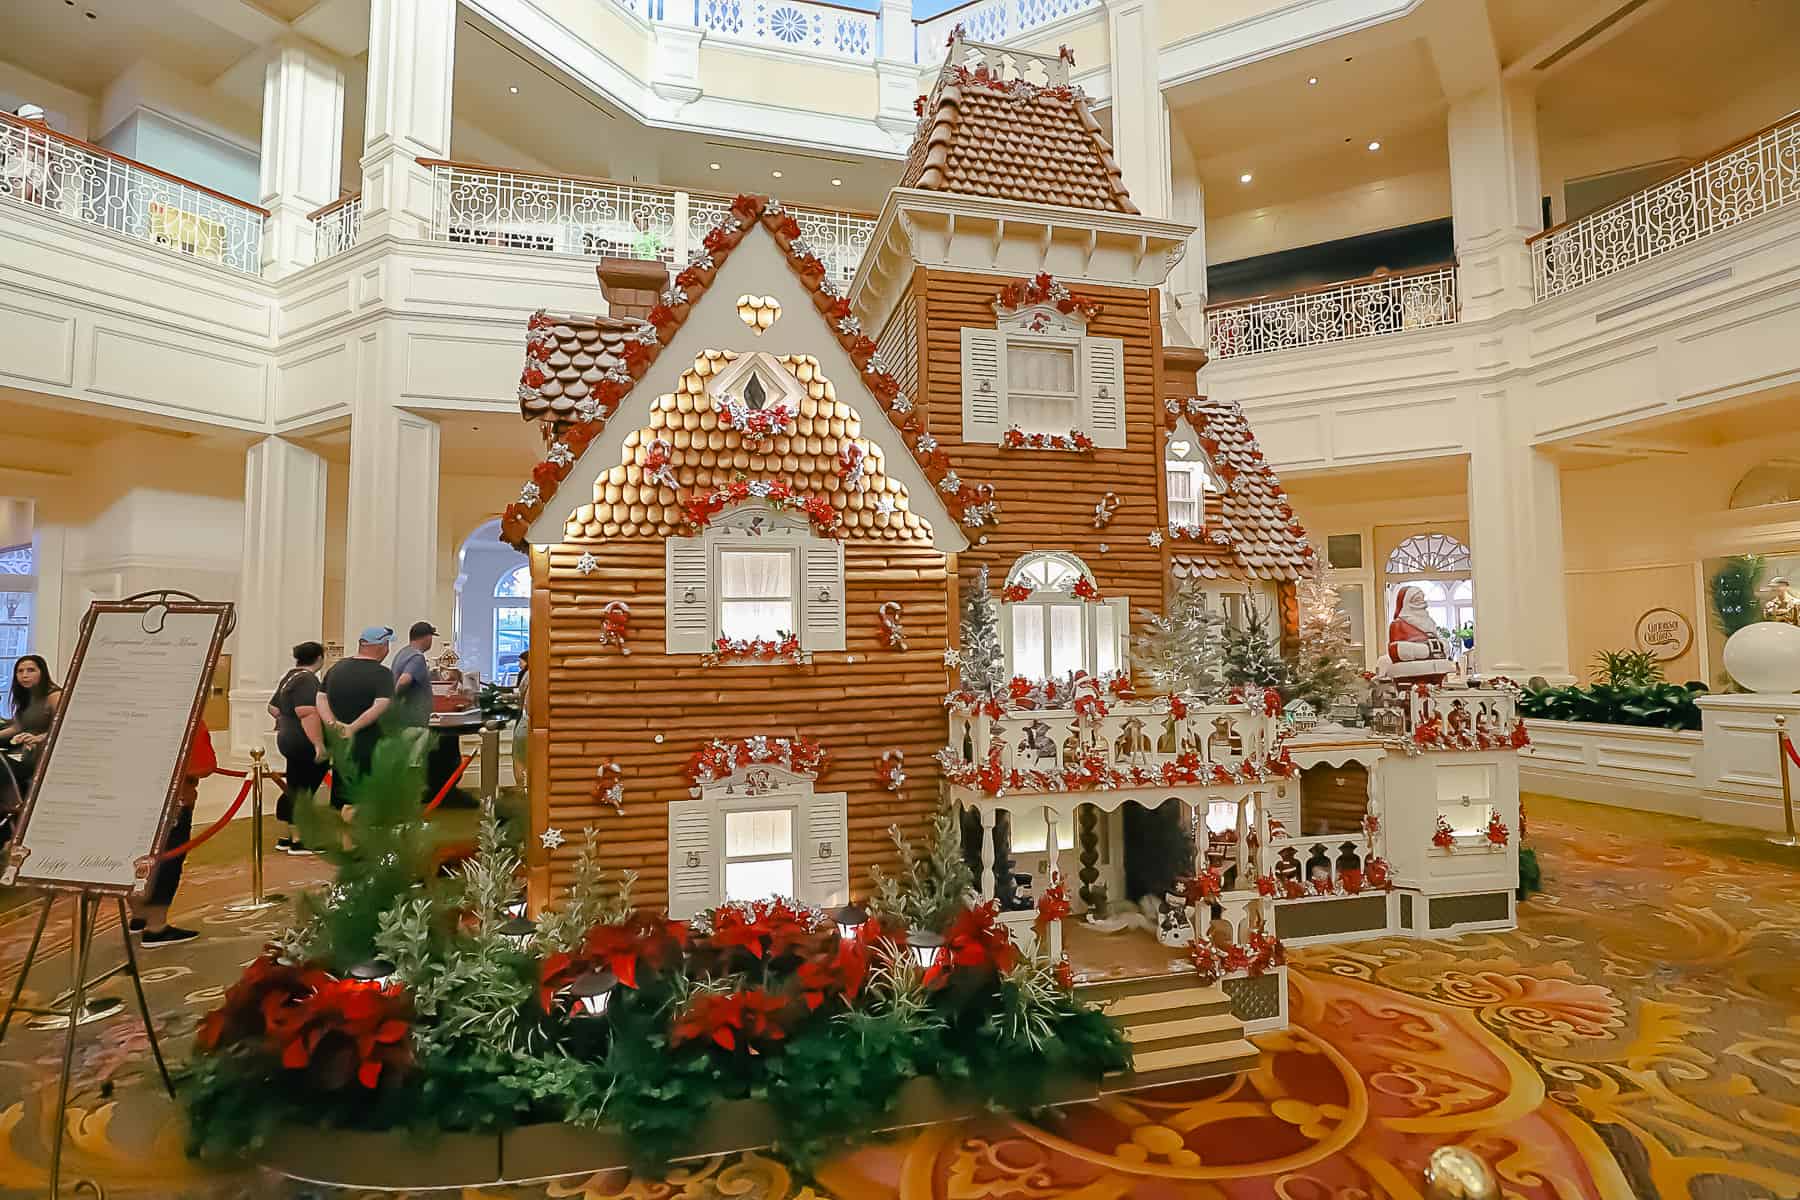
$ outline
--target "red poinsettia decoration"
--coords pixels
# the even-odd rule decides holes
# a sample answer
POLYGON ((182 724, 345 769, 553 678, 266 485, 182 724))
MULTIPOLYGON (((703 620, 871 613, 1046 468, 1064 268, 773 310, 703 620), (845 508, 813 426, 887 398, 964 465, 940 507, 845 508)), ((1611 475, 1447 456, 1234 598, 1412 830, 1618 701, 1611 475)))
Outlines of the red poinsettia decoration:
POLYGON ((1445 849, 1453 847, 1455 843, 1455 833, 1448 821, 1440 814, 1436 820, 1432 841, 1434 846, 1445 849))
POLYGON ((237 981, 226 992, 220 1007, 207 1015, 196 1036, 198 1050, 207 1053, 263 1037, 267 1032, 270 1016, 299 1003, 329 981, 332 977, 322 969, 282 964, 269 954, 251 962, 237 981))
POLYGON ((1298 899, 1307 895, 1308 891, 1305 885, 1297 878, 1286 878, 1281 881, 1283 896, 1287 899, 1298 899))
POLYGON ((1383 890, 1391 890, 1393 886, 1389 865, 1385 860, 1377 857, 1372 857, 1365 863, 1365 878, 1370 887, 1383 890))
POLYGON ((561 475, 559 467, 555 463, 547 461, 541 461, 532 468, 531 478, 542 489, 553 488, 560 480, 561 475))
POLYGON ((560 953, 549 956, 541 963, 539 998, 544 1011, 551 1011, 555 994, 589 970, 601 967, 610 970, 624 987, 637 989, 639 969, 662 972, 680 964, 688 941, 687 923, 640 911, 620 922, 599 924, 587 931, 576 954, 560 953))
POLYGON ((713 911, 712 932, 706 939, 707 944, 718 950, 742 950, 758 960, 780 958, 799 949, 807 948, 816 938, 815 916, 811 912, 790 906, 784 899, 777 899, 723 904, 713 911))
POLYGON ((795 974, 808 1011, 815 1011, 835 997, 841 997, 846 1004, 853 1003, 866 979, 874 947, 887 936, 878 919, 871 918, 850 938, 841 938, 835 952, 803 962, 795 974))
POLYGON ((758 988, 751 988, 732 993, 698 992, 674 1021, 670 1036, 671 1047, 694 1041, 709 1041, 729 1052, 742 1048, 752 1054, 764 1053, 785 1038, 787 1032, 777 1018, 787 1006, 787 999, 758 988))
POLYGON ((1348 868, 1339 872, 1338 881, 1344 891, 1352 895, 1359 894, 1364 888, 1364 872, 1354 868, 1348 868))
POLYGON ((1510 839, 1510 832, 1506 824, 1502 821, 1497 811, 1490 815, 1490 819, 1485 830, 1485 836, 1490 846, 1497 848, 1506 846, 1510 839))
POLYGON ((1059 875, 1050 886, 1044 889, 1037 902, 1034 926, 1040 934, 1053 924, 1072 914, 1072 907, 1064 881, 1059 875))
POLYGON ((1102 602, 1105 598, 1092 579, 1086 576, 1081 576, 1076 580, 1071 589, 1071 593, 1076 597, 1091 602, 1102 602))
POLYGON ((991 901, 966 909, 955 919, 944 935, 944 946, 924 977, 926 987, 939 987, 948 981, 953 971, 1005 973, 1015 966, 1019 958, 1019 951, 1006 927, 998 921, 998 901, 991 901))
POLYGON ((299 1002, 266 1009, 269 1039, 277 1048, 283 1069, 304 1072, 308 1083, 322 1090, 337 1090, 354 1081, 364 1088, 376 1088, 383 1078, 396 1079, 412 1066, 410 1000, 399 986, 385 987, 352 980, 331 979, 299 1002))
POLYGON ((1515 749, 1521 749, 1531 744, 1530 736, 1523 721, 1519 721, 1515 724, 1509 737, 1510 745, 1515 749))
POLYGON ((1210 866, 1205 871, 1182 880, 1182 894, 1189 904, 1197 904, 1217 899, 1223 892, 1223 877, 1218 867, 1210 866))
POLYGON ((1273 875, 1261 875, 1256 880, 1255 884, 1258 894, 1263 897, 1272 898, 1276 896, 1278 891, 1278 882, 1273 875))
POLYGON ((1002 599, 1009 603, 1016 603, 1029 599, 1034 589, 1028 585, 1015 583, 1005 585, 1002 591, 1002 599))

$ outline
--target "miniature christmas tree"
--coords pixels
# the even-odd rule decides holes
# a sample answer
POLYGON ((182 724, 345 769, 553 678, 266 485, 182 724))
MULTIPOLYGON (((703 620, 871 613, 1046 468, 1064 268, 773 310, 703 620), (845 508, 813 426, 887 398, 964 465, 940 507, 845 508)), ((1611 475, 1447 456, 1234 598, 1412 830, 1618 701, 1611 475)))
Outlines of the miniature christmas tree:
POLYGON ((1187 583, 1174 594, 1166 616, 1142 608, 1138 612, 1140 632, 1133 637, 1134 665, 1148 677, 1159 691, 1209 693, 1219 688, 1222 650, 1222 618, 1209 607, 1204 593, 1187 583))
POLYGON ((975 880, 964 858, 960 823, 954 809, 946 804, 933 818, 931 846, 922 856, 895 825, 888 830, 901 859, 899 873, 889 876, 878 867, 871 870, 874 891, 868 907, 904 920, 909 928, 938 932, 967 906, 967 898, 975 880))
POLYGON ((973 585, 964 597, 961 631, 961 677, 964 687, 980 695, 1002 692, 1007 682, 999 626, 999 607, 990 588, 989 568, 983 564, 973 585))
POLYGON ((1283 662, 1261 608, 1253 600, 1245 606, 1246 618, 1242 626, 1226 626, 1223 633, 1221 674, 1225 683, 1232 686, 1253 685, 1269 688, 1284 689, 1289 682, 1287 665, 1283 662))
POLYGON ((1359 681, 1359 667, 1355 661, 1350 624, 1339 603, 1338 589, 1329 569, 1316 559, 1312 572, 1298 583, 1296 593, 1299 609, 1298 648, 1289 665, 1290 684, 1287 695, 1304 700, 1320 713, 1327 712, 1334 700, 1353 689, 1359 681))

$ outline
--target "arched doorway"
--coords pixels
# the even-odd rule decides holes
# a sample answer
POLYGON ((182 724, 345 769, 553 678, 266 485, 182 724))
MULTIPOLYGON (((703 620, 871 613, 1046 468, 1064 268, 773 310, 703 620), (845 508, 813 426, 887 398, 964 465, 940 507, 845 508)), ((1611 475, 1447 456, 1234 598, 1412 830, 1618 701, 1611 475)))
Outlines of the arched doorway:
POLYGON ((477 671, 484 680, 510 684, 517 680, 519 661, 529 635, 530 575, 527 557, 499 540, 499 521, 491 520, 476 528, 459 548, 456 594, 455 644, 464 669, 477 671))
POLYGON ((1454 639, 1458 655, 1473 633, 1474 607, 1472 589, 1472 562, 1469 547, 1449 533, 1431 532, 1405 538, 1390 553, 1384 565, 1386 614, 1392 616, 1396 594, 1403 585, 1417 587, 1423 593, 1433 621, 1449 635, 1464 631, 1463 639, 1454 639))

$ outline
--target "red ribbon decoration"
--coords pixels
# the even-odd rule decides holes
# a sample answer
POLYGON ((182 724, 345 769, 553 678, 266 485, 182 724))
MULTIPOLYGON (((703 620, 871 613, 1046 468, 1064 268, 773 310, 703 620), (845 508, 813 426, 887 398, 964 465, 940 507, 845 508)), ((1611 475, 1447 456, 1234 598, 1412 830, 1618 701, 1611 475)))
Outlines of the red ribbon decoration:
POLYGON ((202 833, 177 846, 162 852, 154 856, 154 862, 161 863, 185 854, 218 834, 233 818, 241 807, 251 791, 251 782, 247 778, 236 798, 228 810, 211 826, 202 833))
POLYGON ((464 756, 458 767, 436 795, 424 809, 422 815, 429 816, 443 801, 451 790, 460 779, 473 760, 474 754, 464 756))
POLYGON ((1794 744, 1791 738, 1784 734, 1781 737, 1781 743, 1786 753, 1796 766, 1800 766, 1800 752, 1797 752, 1794 744))

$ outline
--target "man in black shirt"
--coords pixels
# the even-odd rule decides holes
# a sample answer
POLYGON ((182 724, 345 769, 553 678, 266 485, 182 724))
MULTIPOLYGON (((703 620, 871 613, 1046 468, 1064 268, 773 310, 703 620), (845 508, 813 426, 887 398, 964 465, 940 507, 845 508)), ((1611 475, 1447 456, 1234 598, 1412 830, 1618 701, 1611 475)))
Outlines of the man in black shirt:
MULTIPOLYGON (((325 724, 351 740, 351 757, 360 772, 368 772, 381 732, 377 725, 394 700, 394 676, 383 663, 393 634, 392 628, 371 625, 361 632, 356 656, 339 661, 326 673, 318 700, 318 711, 325 724)), ((354 784, 334 775, 332 804, 339 808, 355 803, 354 784)))

